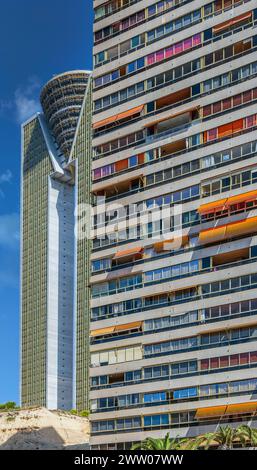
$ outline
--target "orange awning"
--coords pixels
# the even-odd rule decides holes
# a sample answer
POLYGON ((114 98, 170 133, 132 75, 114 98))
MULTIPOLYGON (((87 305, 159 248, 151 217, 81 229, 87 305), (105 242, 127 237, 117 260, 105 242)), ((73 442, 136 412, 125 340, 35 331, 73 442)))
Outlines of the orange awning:
POLYGON ((124 119, 124 118, 132 116, 139 113, 143 110, 144 106, 145 105, 141 105, 124 112, 105 119, 97 122, 93 124, 93 129, 96 129, 104 126, 111 123, 124 119))
POLYGON ((257 411, 257 402, 249 402, 245 403, 235 404, 210 407, 197 409, 196 416, 196 418, 200 419, 204 418, 221 417, 225 415, 227 416, 230 415, 234 414, 253 413, 257 411))
POLYGON ((199 235, 199 242, 202 244, 212 243, 225 239, 226 233, 226 225, 218 227, 212 229, 208 229, 200 232, 199 235))
POLYGON ((217 33, 223 30, 224 29, 229 28, 227 27, 232 26, 233 22, 234 21, 230 19, 230 20, 224 22, 217 25, 213 27, 213 33, 217 33))
POLYGON ((91 331, 90 335, 93 337, 97 336, 101 336, 106 334, 110 334, 114 332, 115 328, 115 327, 111 326, 113 327, 110 327, 99 329, 92 331, 91 331))
POLYGON ((244 13, 236 17, 232 20, 234 25, 235 24, 236 24, 244 20, 252 17, 252 11, 251 11, 244 13))
POLYGON ((239 23, 244 20, 252 17, 252 12, 247 12, 227 21, 217 25, 213 27, 213 32, 216 33, 228 28, 229 27, 235 24, 239 23))
POLYGON ((224 210, 226 201, 227 201, 227 198, 219 200, 216 201, 201 205, 198 209, 198 212, 202 215, 209 213, 210 213, 220 210, 218 211, 224 210))
POLYGON ((229 224, 201 231, 199 235, 199 240, 201 244, 214 243, 214 242, 223 240, 228 238, 232 238, 238 236, 253 233, 257 231, 257 217, 251 217, 237 222, 233 222, 229 224))
POLYGON ((113 258, 114 259, 118 259, 125 258, 139 254, 143 254, 142 253, 143 248, 138 246, 133 248, 121 251, 116 252, 116 253, 113 258))
POLYGON ((257 198, 257 190, 253 190, 255 191, 251 191, 244 193, 239 194, 235 196, 229 197, 226 202, 226 207, 230 206, 234 204, 238 204, 240 203, 249 201, 254 200, 257 198))
POLYGON ((248 192, 239 194, 234 196, 209 203, 201 205, 198 209, 198 212, 202 215, 209 213, 210 213, 227 209, 228 207, 232 205, 251 201, 257 199, 257 190, 253 190, 248 192))
POLYGON ((139 328, 142 326, 142 321, 137 321, 139 322, 132 322, 132 323, 115 326, 108 327, 91 331, 90 334, 91 337, 107 335, 107 334, 111 334, 116 332, 130 330, 134 329, 139 328))
POLYGON ((184 246, 188 241, 188 235, 183 235, 182 237, 178 236, 171 239, 163 240, 154 244, 155 251, 158 252, 167 251, 175 249, 179 249, 179 248, 184 246))
POLYGON ((253 413, 257 411, 257 402, 246 402, 248 403, 244 403, 228 405, 226 410, 225 415, 237 414, 246 413, 253 413))
POLYGON ((200 419, 205 418, 210 418, 214 417, 223 416, 226 410, 226 405, 222 406, 219 406, 209 407, 197 409, 196 416, 196 418, 200 419))
POLYGON ((126 324, 115 326, 115 332, 122 331, 130 330, 134 329, 139 328, 142 326, 142 321, 137 321, 139 322, 134 322, 127 324, 126 324))
POLYGON ((157 117, 156 120, 149 123, 145 124, 145 127, 150 127, 159 123, 165 121, 172 119, 180 115, 186 114, 195 110, 199 108, 199 106, 194 106, 182 111, 180 111, 176 113, 172 114, 167 117, 157 117))
POLYGON ((228 238, 232 238, 236 236, 249 234, 257 231, 257 216, 249 218, 239 222, 233 223, 227 225, 226 236, 228 238))

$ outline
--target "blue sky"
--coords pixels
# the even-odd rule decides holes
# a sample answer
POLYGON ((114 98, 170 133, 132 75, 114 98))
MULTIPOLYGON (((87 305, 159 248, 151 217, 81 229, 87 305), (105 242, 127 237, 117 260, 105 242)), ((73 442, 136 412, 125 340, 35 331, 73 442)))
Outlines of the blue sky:
POLYGON ((20 189, 20 122, 26 119, 32 114, 40 109, 38 98, 41 86, 54 74, 73 69, 92 69, 92 0, 5 0, 0 3, 0 143, 0 271, 0 403, 10 400, 18 402, 19 398, 19 213, 20 203, 19 199, 20 189))

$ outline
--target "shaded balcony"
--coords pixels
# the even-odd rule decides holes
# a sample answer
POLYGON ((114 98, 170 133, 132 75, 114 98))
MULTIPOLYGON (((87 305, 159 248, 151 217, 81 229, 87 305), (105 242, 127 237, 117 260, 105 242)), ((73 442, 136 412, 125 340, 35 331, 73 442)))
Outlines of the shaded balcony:
POLYGON ((213 267, 221 266, 225 266, 226 264, 231 265, 240 261, 246 260, 250 259, 250 249, 248 248, 244 248, 242 249, 236 250, 231 252, 223 253, 215 255, 212 257, 212 261, 213 267))
POLYGON ((170 143, 161 147, 160 152, 161 150, 161 155, 159 156, 164 157, 170 155, 175 154, 182 151, 187 149, 187 143, 186 139, 183 139, 178 141, 170 143))
POLYGON ((116 196, 128 194, 132 193, 137 192, 142 188, 143 188, 143 178, 141 177, 135 177, 135 178, 128 181, 124 181, 118 182, 114 184, 109 184, 103 189, 96 191, 94 191, 94 195, 95 197, 100 196, 105 197, 107 200, 116 196))
POLYGON ((150 143, 159 140, 163 139, 170 136, 175 135, 188 129, 194 124, 200 122, 199 116, 199 111, 197 108, 193 108, 173 116, 169 118, 160 118, 151 123, 146 126, 147 130, 147 135, 145 141, 146 143, 150 143))

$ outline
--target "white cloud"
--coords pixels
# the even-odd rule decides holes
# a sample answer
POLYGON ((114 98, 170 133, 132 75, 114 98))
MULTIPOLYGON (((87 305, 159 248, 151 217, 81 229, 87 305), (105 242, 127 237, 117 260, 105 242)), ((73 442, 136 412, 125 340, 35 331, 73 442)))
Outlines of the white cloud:
POLYGON ((19 214, 17 213, 13 213, 11 214, 6 214, 0 215, 0 247, 9 248, 15 248, 19 246, 19 214))
POLYGON ((40 87, 41 85, 37 77, 29 77, 27 86, 18 88, 15 92, 15 102, 16 114, 18 122, 21 123, 25 121, 34 114, 40 110, 40 105, 38 100, 40 87))
POLYGON ((11 170, 7 169, 6 171, 1 174, 0 175, 0 197, 3 198, 5 197, 5 194, 1 186, 2 185, 5 183, 10 183, 13 176, 11 170))
POLYGON ((5 183, 10 183, 11 179, 12 179, 13 175, 10 169, 7 169, 4 173, 0 174, 0 184, 5 183))

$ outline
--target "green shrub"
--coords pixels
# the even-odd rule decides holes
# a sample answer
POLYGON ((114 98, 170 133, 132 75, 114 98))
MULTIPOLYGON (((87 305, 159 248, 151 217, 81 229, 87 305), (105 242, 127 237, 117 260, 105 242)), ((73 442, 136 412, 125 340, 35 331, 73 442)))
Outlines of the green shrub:
POLYGON ((70 414, 75 415, 82 417, 88 417, 90 413, 88 410, 85 410, 79 411, 75 409, 71 409, 69 412, 70 414))
POLYGON ((16 409, 17 407, 15 402, 10 401, 3 404, 0 404, 0 410, 5 410, 16 409))
POLYGON ((11 401, 7 402, 5 405, 7 410, 8 409, 15 409, 16 407, 16 403, 11 401))

